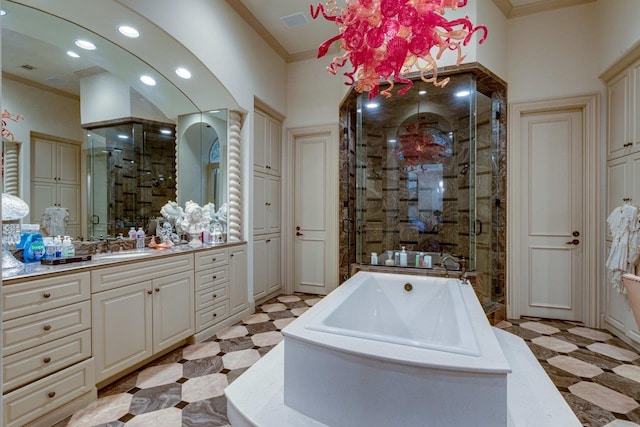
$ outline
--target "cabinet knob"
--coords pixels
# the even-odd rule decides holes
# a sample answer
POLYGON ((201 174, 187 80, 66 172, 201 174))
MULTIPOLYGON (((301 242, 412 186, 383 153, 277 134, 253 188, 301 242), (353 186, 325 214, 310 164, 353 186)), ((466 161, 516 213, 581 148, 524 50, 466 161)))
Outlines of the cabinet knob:
POLYGON ((213 275, 215 276, 212 276, 212 279, 215 279, 213 280, 217 279, 217 276, 213 275))
POLYGON ((230 254, 230 257, 234 257, 234 254, 230 254))
POLYGON ((48 395, 49 398, 51 398, 55 397, 56 393, 54 392, 49 392, 48 395))
POLYGON ((50 325, 46 325, 43 327, 44 331, 48 331, 51 330, 51 326, 50 325))
POLYGON ((213 294, 212 298, 214 298, 214 300, 217 296, 217 294, 213 294))
POLYGON ((271 166, 267 165, 266 164, 266 169, 271 169, 271 166))
POLYGON ((213 259, 212 257, 212 262, 215 262, 216 260, 215 256, 213 259))
POLYGON ((51 358, 49 357, 45 357, 43 360, 44 363, 47 364, 51 362, 51 358))
POLYGON ((51 294, 49 292, 45 292, 43 295, 44 298, 50 298, 51 294))
POLYGON ((217 317, 217 313, 213 313, 213 317, 217 317))
POLYGON ((271 239, 268 239, 264 242, 266 243, 270 243, 271 241, 271 239))
POLYGON ((160 288, 155 288, 155 292, 160 292, 160 288))
POLYGON ((271 203, 267 202, 265 202, 266 207, 267 206, 271 206, 271 203))
POLYGON ((149 295, 153 294, 153 291, 152 290, 148 290, 147 292, 149 295))

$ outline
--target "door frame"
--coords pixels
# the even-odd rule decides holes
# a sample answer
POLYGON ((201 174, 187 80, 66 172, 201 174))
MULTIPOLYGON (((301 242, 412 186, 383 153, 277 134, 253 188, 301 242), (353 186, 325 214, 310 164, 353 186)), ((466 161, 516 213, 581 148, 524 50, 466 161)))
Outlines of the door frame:
POLYGON ((601 172, 599 160, 601 151, 598 146, 599 134, 599 93, 594 93, 574 97, 556 98, 533 101, 527 101, 510 104, 508 118, 507 177, 507 277, 506 290, 507 318, 520 318, 520 296, 521 292, 516 273, 522 260, 518 249, 521 244, 521 237, 517 225, 522 217, 520 205, 522 195, 519 190, 521 182, 519 167, 523 155, 520 140, 520 124, 522 116, 529 113, 546 112, 568 109, 577 109, 582 112, 583 128, 583 188, 584 194, 582 210, 584 214, 583 247, 584 260, 583 267, 582 320, 587 327, 600 327, 600 293, 597 285, 604 268, 600 266, 600 209, 599 189, 601 172))
POLYGON ((283 186, 283 222, 282 237, 284 258, 283 291, 286 295, 294 292, 295 272, 295 235, 294 231, 295 225, 295 186, 293 182, 295 178, 295 140, 299 137, 321 134, 328 135, 329 141, 326 176, 328 177, 327 194, 327 238, 326 242, 329 254, 335 254, 328 258, 325 268, 327 280, 333 280, 338 285, 339 270, 338 221, 339 205, 338 201, 339 175, 339 152, 338 125, 322 125, 318 126, 288 128, 285 152, 286 156, 283 172, 282 182, 287 184, 283 186))

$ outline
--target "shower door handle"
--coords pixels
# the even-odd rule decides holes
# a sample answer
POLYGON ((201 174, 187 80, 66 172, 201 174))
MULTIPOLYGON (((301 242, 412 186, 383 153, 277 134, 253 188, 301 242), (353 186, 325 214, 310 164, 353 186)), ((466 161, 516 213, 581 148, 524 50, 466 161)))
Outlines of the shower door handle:
POLYGON ((483 224, 481 220, 479 219, 475 219, 474 222, 474 234, 475 236, 479 236, 482 234, 483 230, 483 224))

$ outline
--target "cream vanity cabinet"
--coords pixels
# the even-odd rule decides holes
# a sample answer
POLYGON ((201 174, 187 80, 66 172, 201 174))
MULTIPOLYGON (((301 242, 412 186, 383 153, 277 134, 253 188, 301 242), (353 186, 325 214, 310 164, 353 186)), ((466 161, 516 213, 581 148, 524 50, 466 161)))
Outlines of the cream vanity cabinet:
POLYGON ((238 320, 238 316, 246 315, 249 308, 247 289, 247 277, 246 244, 233 246, 214 248, 195 253, 195 290, 196 312, 195 317, 196 341, 201 341, 210 337, 223 327, 238 320))
POLYGON ((254 112, 254 141, 253 198, 254 215, 253 224, 253 297, 254 301, 263 300, 280 291, 281 287, 281 215, 282 193, 281 177, 282 139, 282 126, 278 120, 261 110, 257 109, 254 112))
POLYGON ((2 328, 3 350, 2 366, 3 400, 3 427, 22 426, 75 401, 84 404, 95 398, 96 393, 91 343, 91 333, 90 272, 79 272, 39 279, 27 278, 4 281, 2 295, 2 328))
POLYGON ((145 261, 96 269, 91 272, 93 335, 93 346, 96 362, 96 379, 98 383, 110 378, 193 335, 195 330, 194 311, 194 295, 193 254, 183 254, 145 261))
MULTIPOLYGON (((622 70, 618 70, 615 65, 601 76, 607 85, 607 126, 606 213, 607 217, 617 207, 623 204, 629 198, 640 205, 640 58, 622 70)), ((630 309, 626 295, 618 293, 609 282, 605 272, 606 287, 605 326, 622 339, 640 348, 640 332, 630 309)), ((606 240, 607 249, 606 256, 608 257, 612 241, 606 222, 605 225, 607 229, 606 240)))
POLYGON ((69 216, 66 227, 66 234, 74 237, 80 235, 80 226, 81 182, 80 167, 81 145, 69 141, 56 139, 36 134, 32 138, 31 173, 31 217, 33 223, 39 223, 46 208, 55 206, 67 208, 69 212, 69 216))

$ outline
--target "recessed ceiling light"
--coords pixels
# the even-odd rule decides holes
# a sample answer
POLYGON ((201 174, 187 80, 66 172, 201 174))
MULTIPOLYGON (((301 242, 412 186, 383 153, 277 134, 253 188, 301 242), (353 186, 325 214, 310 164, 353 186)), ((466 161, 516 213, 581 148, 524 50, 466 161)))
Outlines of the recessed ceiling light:
POLYGON ((191 76, 191 72, 187 69, 183 67, 178 67, 175 69, 175 73, 180 77, 184 79, 190 79, 192 75, 191 76))
POLYGON ((379 104, 375 102, 371 102, 366 104, 366 107, 370 109, 374 109, 378 107, 379 105, 379 104))
POLYGON ((421 90, 417 93, 420 95, 424 95, 428 92, 425 90, 421 90))
POLYGON ((96 46, 91 42, 86 40, 80 39, 76 39, 74 42, 76 46, 86 50, 95 50, 96 46))
POLYGON ((118 134, 118 137, 119 139, 123 139, 124 140, 129 138, 129 136, 125 134, 118 134))
POLYGON ((398 141, 395 139, 389 139, 388 142, 390 143, 394 143, 398 141))
POLYGON ((7 15, 7 11, 3 9, 0 9, 0 16, 4 16, 7 15))
POLYGON ((457 97, 464 97, 469 95, 470 93, 470 91, 468 90, 462 90, 455 93, 456 98, 457 97))
POLYGON ((78 58, 81 56, 76 53, 72 51, 67 51, 67 55, 73 58, 78 58))
POLYGON ((130 26, 124 25, 122 25, 118 27, 118 31, 123 35, 130 38, 137 38, 141 35, 140 34, 138 30, 130 26))
POLYGON ((145 84, 151 86, 155 86, 156 84, 156 80, 151 77, 147 75, 143 75, 140 77, 140 81, 145 84))
POLYGON ((173 132, 169 129, 161 129, 160 132, 165 135, 171 135, 172 133, 173 132))
POLYGON ((221 111, 219 110, 213 110, 209 111, 209 113, 218 113, 221 111))

